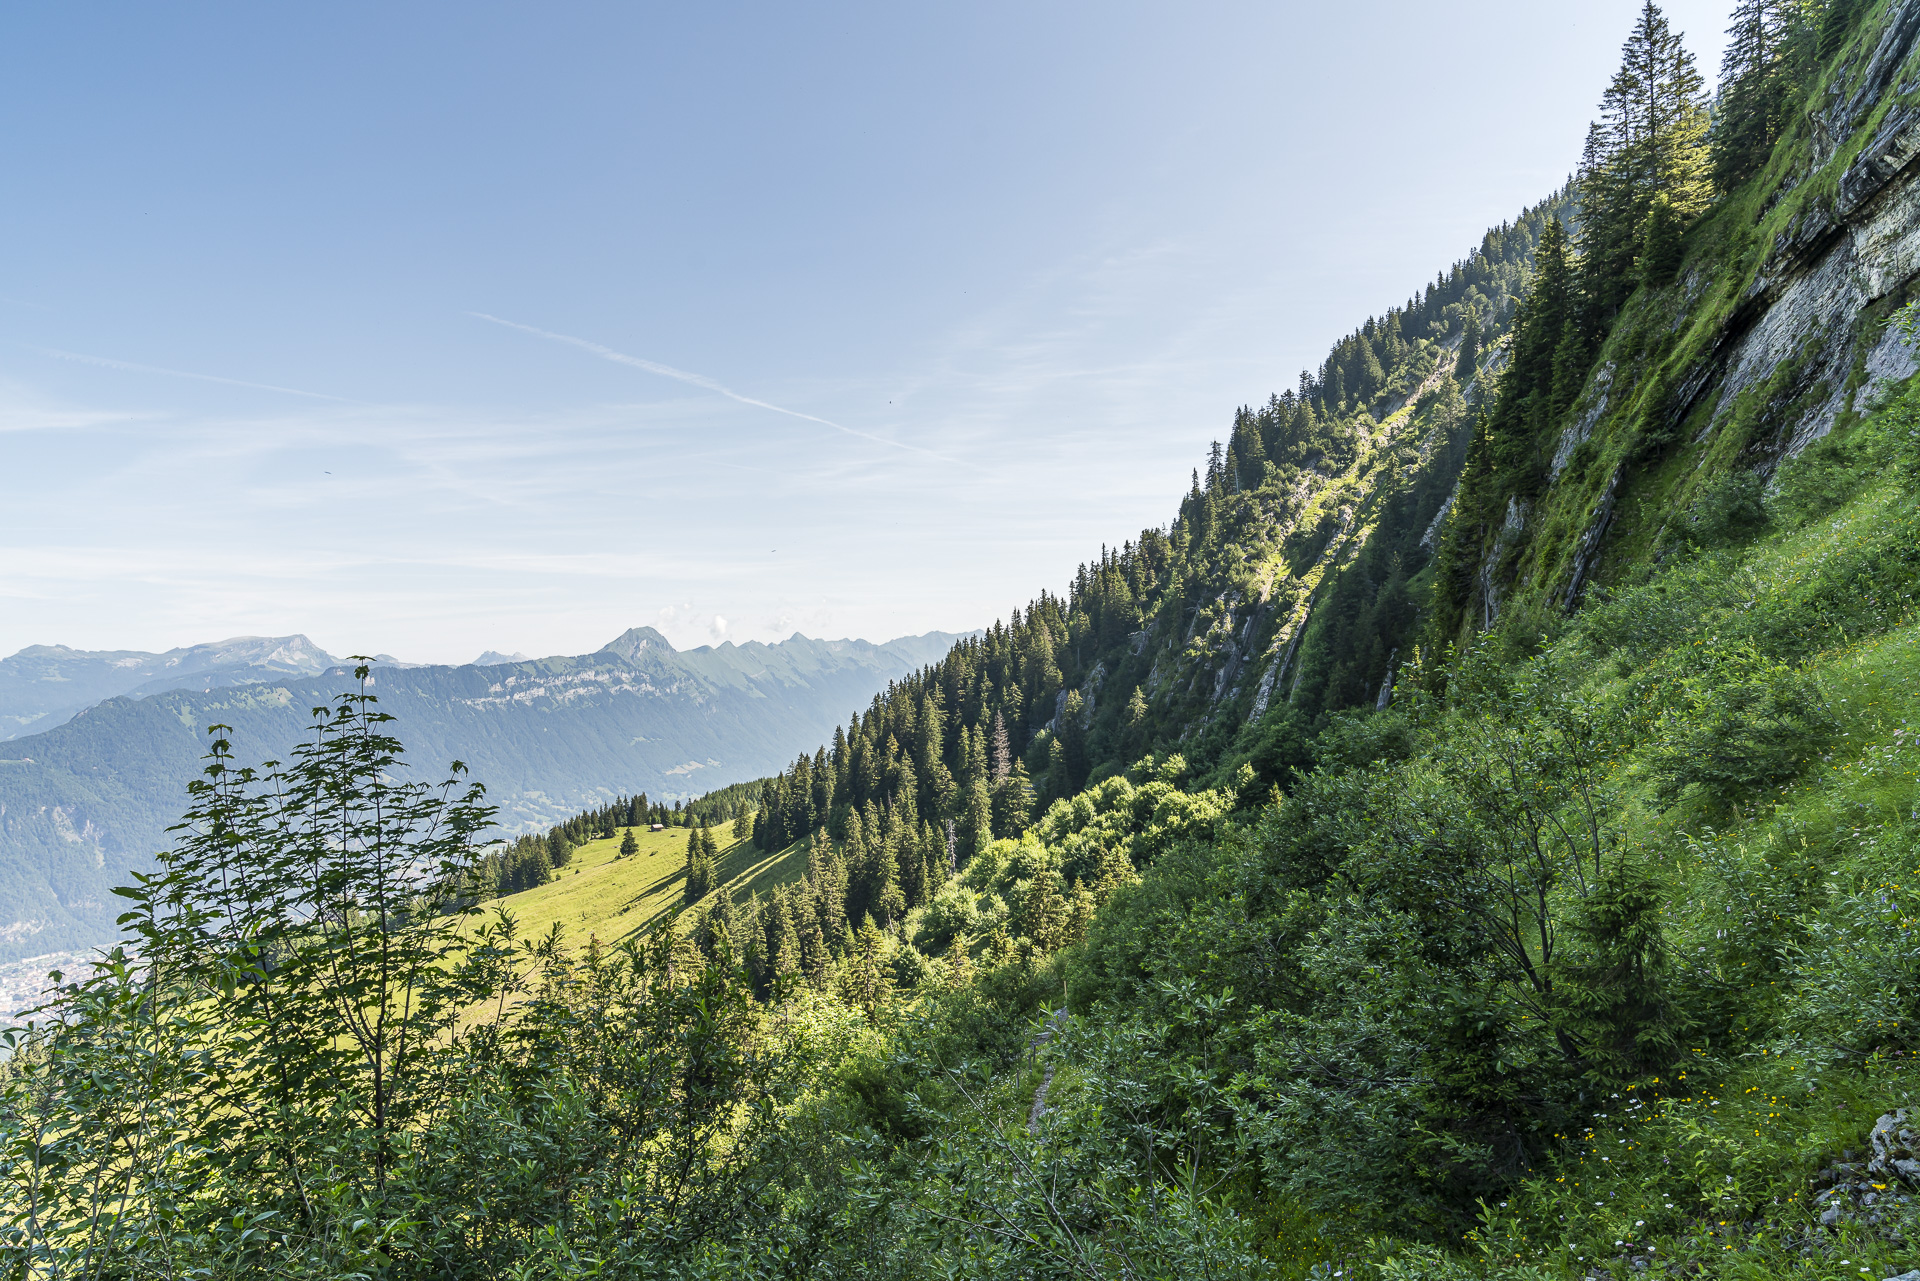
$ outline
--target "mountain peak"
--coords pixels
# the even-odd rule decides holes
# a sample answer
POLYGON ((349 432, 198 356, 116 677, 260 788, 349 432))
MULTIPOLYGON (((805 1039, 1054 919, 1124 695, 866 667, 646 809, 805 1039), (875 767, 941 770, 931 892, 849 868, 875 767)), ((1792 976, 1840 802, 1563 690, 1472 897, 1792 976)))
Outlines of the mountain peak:
POLYGON ((661 633, 649 626, 629 629, 603 647, 600 652, 610 652, 630 661, 644 650, 655 649, 671 654, 677 652, 661 633))
POLYGON ((470 665, 475 666, 497 666, 531 661, 526 654, 518 652, 508 655, 492 649, 488 649, 479 655, 470 665))

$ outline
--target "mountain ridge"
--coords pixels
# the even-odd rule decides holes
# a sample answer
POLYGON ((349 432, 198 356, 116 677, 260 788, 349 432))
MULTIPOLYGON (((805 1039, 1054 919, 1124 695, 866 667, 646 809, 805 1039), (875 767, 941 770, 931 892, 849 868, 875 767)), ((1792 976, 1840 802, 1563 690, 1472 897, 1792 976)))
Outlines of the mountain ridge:
POLYGON ((113 696, 149 694, 201 683, 207 688, 300 675, 315 675, 338 661, 301 633, 277 637, 239 636, 156 652, 129 650, 84 651, 61 645, 31 645, 0 661, 0 742, 53 728, 83 708, 113 696))
MULTIPOLYGON (((767 645, 676 651, 652 629, 630 629, 632 659, 610 650, 497 665, 372 666, 369 690, 406 724, 412 757, 425 770, 459 759, 488 784, 505 832, 524 831, 621 792, 675 799, 771 773, 794 744, 819 738, 845 706, 860 704, 951 647, 955 634, 936 632, 886 642, 798 640, 767 645)), ((336 663, 311 676, 105 698, 48 731, 12 740, 0 765, 0 958, 91 944, 111 935, 112 888, 146 866, 185 804, 185 785, 198 771, 208 724, 225 723, 238 752, 279 758, 306 731, 310 710, 354 686, 352 665, 336 663)))

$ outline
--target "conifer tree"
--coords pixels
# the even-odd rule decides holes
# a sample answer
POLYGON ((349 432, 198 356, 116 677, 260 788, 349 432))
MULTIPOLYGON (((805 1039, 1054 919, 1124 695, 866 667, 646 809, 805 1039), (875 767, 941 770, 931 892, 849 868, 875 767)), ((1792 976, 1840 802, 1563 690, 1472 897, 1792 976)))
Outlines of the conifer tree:
POLYGON ((835 780, 833 771, 827 759, 825 747, 817 748, 812 765, 811 820, 806 828, 796 835, 796 839, 828 821, 835 795, 835 780))
POLYGON ((792 895, 792 913, 799 944, 799 967, 809 984, 817 990, 823 989, 831 968, 831 955, 821 923, 817 904, 811 891, 804 883, 792 895))
POLYGON ((1067 693, 1060 721, 1057 738, 1062 750, 1063 777, 1059 780, 1049 779, 1050 784, 1054 784, 1060 789, 1057 794, 1066 795, 1078 790, 1083 784, 1089 770, 1088 749, 1085 724, 1086 704, 1078 690, 1067 693))
POLYGON ((977 856, 993 840, 991 799, 984 777, 973 782, 967 794, 966 808, 960 821, 961 853, 963 860, 968 861, 977 856))
POLYGON ((1643 283, 1651 287, 1661 287, 1671 282, 1680 264, 1682 254, 1680 218, 1664 192, 1654 198, 1643 225, 1641 237, 1640 273, 1643 283))
POLYGON ((1803 44, 1808 29, 1797 0, 1740 0, 1734 10, 1722 66, 1720 98, 1712 133, 1714 178, 1717 189, 1730 192, 1763 167, 1791 112, 1791 102, 1797 91, 1794 48, 1803 44))
POLYGON ((877 1022, 879 1009, 883 1006, 892 988, 884 957, 885 937, 870 918, 866 918, 859 928, 846 966, 843 993, 848 1002, 861 1010, 870 1023, 877 1022))
POLYGON ((995 836, 1001 838, 1017 838, 1027 830, 1035 803, 1035 793, 1024 762, 1016 762, 1008 777, 991 792, 992 829, 995 836))
POLYGON ((768 962, 773 982, 789 979, 801 973, 801 950, 799 934, 795 926, 790 893, 783 887, 775 892, 765 913, 768 962))
POLYGON ((812 899, 822 934, 830 949, 836 942, 848 916, 848 878, 845 864, 836 852, 824 829, 818 829, 815 834, 809 853, 808 879, 812 889, 812 899))
POLYGON ((717 954, 719 949, 719 940, 725 932, 724 927, 717 922, 719 904, 725 900, 724 894, 711 903, 697 908, 692 936, 695 945, 704 957, 711 961, 717 954))
POLYGON ((631 828, 627 828, 619 848, 619 856, 624 857, 630 857, 638 852, 638 843, 631 828))
POLYGON ((1839 51, 1850 34, 1858 16, 1866 10, 1869 0, 1829 0, 1818 31, 1817 56, 1823 62, 1831 60, 1839 51))
POLYGON ((911 831, 902 820, 901 812, 896 809, 888 812, 883 820, 879 839, 870 846, 869 854, 873 864, 873 894, 871 911, 884 928, 890 928, 904 916, 907 906, 905 889, 901 883, 902 845, 910 840, 911 831))
POLYGON ((772 978, 766 942, 764 910, 756 892, 750 892, 747 902, 739 907, 735 920, 735 932, 739 942, 738 955, 751 983, 759 990, 764 991, 772 978))
POLYGON ((1229 451, 1232 458, 1236 489, 1245 490, 1256 487, 1262 478, 1267 457, 1257 416, 1249 409, 1243 408, 1237 411, 1229 451))
POLYGON ((996 786, 1004 782, 1011 774, 1012 756, 1009 737, 1001 711, 996 709, 993 718, 990 742, 989 784, 996 786))
POLYGON ((1610 321, 1637 283, 1642 228, 1655 196, 1664 193, 1683 227, 1702 210, 1711 194, 1711 155, 1705 138, 1708 121, 1702 79, 1691 55, 1653 0, 1643 0, 1640 15, 1622 50, 1622 62, 1601 101, 1602 121, 1591 128, 1578 175, 1583 215, 1583 293, 1590 302, 1589 331, 1610 321))
POLYGON ((846 872, 845 915, 849 921, 865 917, 874 905, 878 889, 874 882, 867 844, 867 832, 864 817, 857 812, 849 816, 843 851, 846 872))
POLYGON ((699 829, 689 833, 684 874, 683 900, 687 906, 692 906, 705 897, 713 888, 714 876, 712 863, 707 855, 699 829))
POLYGON ((903 820, 911 823, 917 816, 918 782, 910 757, 902 755, 897 762, 890 783, 890 792, 894 803, 893 807, 903 820))
POLYGON ((947 982, 949 987, 959 991, 971 986, 974 976, 974 968, 969 950, 972 941, 966 934, 956 936, 947 953, 947 982))
POLYGON ((1479 319, 1476 311, 1470 304, 1464 312, 1462 337, 1458 350, 1454 374, 1455 379, 1463 384, 1472 377, 1478 367, 1479 355, 1479 319))
POLYGON ((1564 229, 1557 218, 1550 219, 1537 250, 1535 275, 1522 312, 1515 322, 1511 358, 1500 385, 1498 401, 1489 422, 1489 439, 1499 496, 1533 497, 1545 480, 1548 428, 1557 406, 1556 381, 1563 395, 1572 375, 1568 361, 1558 358, 1573 318, 1573 281, 1564 229))
POLYGON ((901 899, 900 915, 926 901, 928 894, 920 836, 925 827, 922 823, 919 829, 903 829, 895 851, 896 877, 901 899))

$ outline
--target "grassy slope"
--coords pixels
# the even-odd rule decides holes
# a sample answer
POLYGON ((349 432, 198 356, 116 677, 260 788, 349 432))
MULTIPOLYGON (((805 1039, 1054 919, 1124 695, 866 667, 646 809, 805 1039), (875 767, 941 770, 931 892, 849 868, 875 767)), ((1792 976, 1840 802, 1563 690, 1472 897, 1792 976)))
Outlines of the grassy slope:
MULTIPOLYGON (((669 828, 661 832, 634 831, 640 850, 629 858, 618 857, 620 837, 594 841, 577 848, 569 861, 547 885, 509 895, 488 906, 504 906, 518 922, 522 938, 542 937, 557 923, 571 944, 582 945, 593 935, 608 943, 644 929, 682 903, 687 829, 669 828)), ((772 855, 756 849, 748 842, 723 843, 716 870, 721 883, 739 901, 753 891, 763 895, 805 873, 805 848, 797 844, 772 855)), ((730 828, 715 829, 716 840, 730 842, 730 828)))
MULTIPOLYGON (((1689 985, 1718 987, 1730 1025, 1693 1027, 1687 1050, 1695 1066, 1672 1080, 1651 1079, 1598 1104, 1584 1133, 1572 1134, 1553 1166, 1486 1213, 1475 1239, 1491 1276, 1628 1274, 1631 1256, 1724 1277, 1881 1277, 1914 1265, 1913 1251, 1850 1219, 1831 1231, 1812 1228, 1815 1171, 1866 1145, 1866 1133, 1883 1112, 1920 1103, 1920 1061, 1898 1050, 1899 953, 1915 946, 1920 914, 1920 857, 1912 838, 1920 807, 1920 626, 1909 598, 1890 627, 1855 636, 1816 622, 1806 668, 1818 681, 1838 728, 1830 750, 1788 786, 1734 814, 1703 810, 1691 795, 1664 809, 1656 802, 1644 749, 1622 760, 1623 815, 1633 844, 1671 856, 1665 926, 1689 985), (1877 981, 1893 986, 1878 1000, 1877 981)), ((1850 565, 1883 557, 1890 541, 1914 536, 1913 511, 1899 480, 1881 477, 1837 511, 1757 541, 1740 558, 1757 608, 1797 610, 1850 565)), ((1744 609, 1702 612, 1666 649, 1711 646, 1744 609)), ((1639 674, 1601 669, 1589 677, 1595 694, 1620 696, 1639 674)))

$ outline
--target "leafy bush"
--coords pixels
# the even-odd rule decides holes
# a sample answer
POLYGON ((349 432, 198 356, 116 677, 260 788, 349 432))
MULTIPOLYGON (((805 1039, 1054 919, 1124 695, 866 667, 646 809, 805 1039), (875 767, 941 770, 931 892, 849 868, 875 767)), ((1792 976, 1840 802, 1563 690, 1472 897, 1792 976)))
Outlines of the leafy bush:
POLYGON ((1618 589, 1590 605, 1580 617, 1574 630, 1595 654, 1616 658, 1616 670, 1623 675, 1648 665, 1667 650, 1702 633, 1721 614, 1757 596, 1761 589, 1752 576, 1725 553, 1710 553, 1642 582, 1618 589))
POLYGON ((1691 540, 1700 546, 1717 546, 1741 540, 1759 532, 1769 519, 1765 503, 1765 487, 1761 477, 1754 472, 1736 469, 1722 474, 1703 487, 1686 514, 1686 529, 1691 540))
POLYGON ((926 905, 920 918, 916 942, 922 947, 935 952, 945 951, 962 934, 974 929, 980 918, 976 894, 964 884, 956 880, 944 885, 926 905))
POLYGON ((1660 798, 1670 803, 1689 787, 1698 786, 1717 804, 1734 804, 1797 776, 1808 760, 1822 752, 1838 730, 1817 682, 1802 669, 1766 661, 1748 647, 1726 654, 1709 671, 1685 681, 1682 705, 1671 715, 1664 739, 1653 759, 1660 798))
POLYGON ((1767 502, 1769 514, 1787 528, 1797 528, 1836 510, 1862 488, 1870 474, 1865 464, 1872 458, 1873 434, 1856 429, 1824 435, 1778 469, 1767 502))

